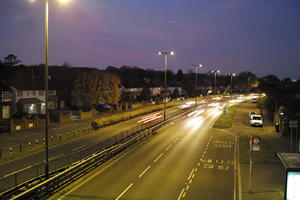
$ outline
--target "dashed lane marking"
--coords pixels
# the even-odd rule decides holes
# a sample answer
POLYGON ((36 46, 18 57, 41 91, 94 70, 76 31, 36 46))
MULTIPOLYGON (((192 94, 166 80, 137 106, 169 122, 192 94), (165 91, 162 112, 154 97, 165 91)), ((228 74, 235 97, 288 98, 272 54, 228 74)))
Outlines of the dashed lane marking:
POLYGON ((118 197, 114 200, 119 200, 130 188, 131 186, 132 188, 133 184, 132 182, 118 197))
POLYGON ((164 154, 165 153, 161 153, 154 161, 155 162, 157 162, 164 154))
POLYGON ((152 167, 150 165, 137 177, 141 178, 147 171, 148 170, 152 167))

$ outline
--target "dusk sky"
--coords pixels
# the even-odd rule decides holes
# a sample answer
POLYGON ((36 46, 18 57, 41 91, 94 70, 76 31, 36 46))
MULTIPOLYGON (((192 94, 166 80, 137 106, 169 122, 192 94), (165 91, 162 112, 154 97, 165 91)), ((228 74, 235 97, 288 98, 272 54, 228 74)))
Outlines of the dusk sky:
MULTIPOLYGON (((72 0, 67 4, 61 4, 54 0, 50 0, 49 49, 49 65, 60 64, 67 62, 74 66, 97 67, 102 70, 108 66, 118 66, 127 65, 145 68, 162 69, 163 63, 163 57, 156 54, 160 50, 175 50, 175 56, 169 57, 169 68, 175 72, 180 68, 186 71, 192 68, 192 64, 203 64, 204 68, 200 72, 218 69, 224 74, 231 72, 251 71, 259 76, 273 74, 279 77, 300 78, 300 0, 117 0, 72 0)), ((28 0, 0 0, 0 58, 12 53, 17 55, 25 64, 35 64, 44 63, 44 0, 37 0, 33 3, 28 0)))

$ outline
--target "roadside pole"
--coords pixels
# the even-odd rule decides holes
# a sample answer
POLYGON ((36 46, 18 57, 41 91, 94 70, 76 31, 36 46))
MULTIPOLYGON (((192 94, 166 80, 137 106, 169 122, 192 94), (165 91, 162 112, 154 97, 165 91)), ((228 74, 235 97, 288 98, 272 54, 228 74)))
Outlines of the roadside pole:
POLYGON ((290 144, 290 150, 292 153, 293 147, 293 127, 289 128, 291 129, 290 144))
POLYGON ((252 191, 251 187, 252 185, 253 171, 253 167, 252 152, 256 151, 256 152, 260 151, 260 138, 256 136, 254 138, 251 134, 250 136, 250 141, 249 158, 249 189, 248 193, 250 193, 251 195, 252 191))
POLYGON ((296 130, 295 135, 296 133, 296 152, 298 147, 299 149, 298 145, 299 147, 298 134, 298 121, 296 120, 292 120, 290 121, 289 122, 289 126, 291 131, 290 142, 290 150, 292 153, 293 149, 293 128, 297 129, 296 130))
POLYGON ((249 163, 249 189, 248 193, 252 193, 251 189, 252 177, 252 166, 253 164, 251 156, 252 148, 252 134, 250 137, 250 143, 249 156, 249 160, 250 158, 249 163))

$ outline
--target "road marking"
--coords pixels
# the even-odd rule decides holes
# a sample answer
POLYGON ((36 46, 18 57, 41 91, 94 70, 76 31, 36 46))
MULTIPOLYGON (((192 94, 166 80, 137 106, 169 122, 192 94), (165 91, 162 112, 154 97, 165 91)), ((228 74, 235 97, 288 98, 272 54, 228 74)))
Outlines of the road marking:
MULTIPOLYGON (((50 158, 49 159, 48 161, 50 161, 60 157, 64 155, 64 153, 62 153, 58 155, 50 158)), ((45 160, 44 161, 45 163, 45 160)))
POLYGON ((183 188, 180 193, 180 194, 177 199, 178 200, 180 200, 182 195, 183 195, 183 194, 185 190, 184 188, 183 188))
POLYGON ((186 192, 188 190, 190 186, 188 184, 186 187, 186 192))
POLYGON ((34 166, 32 165, 29 166, 24 168, 11 173, 4 175, 3 178, 10 176, 22 171, 30 168, 34 166))
POLYGON ((165 154, 163 153, 162 153, 153 161, 156 162, 161 158, 159 157, 161 157, 165 154))
MULTIPOLYGON (((237 164, 238 178, 238 182, 239 198, 237 199, 242 200, 242 188, 241 179, 240 168, 240 164, 237 160, 236 162, 237 164)), ((239 159, 239 142, 237 139, 237 159, 239 159)))
POLYGON ((171 143, 165 150, 166 151, 170 150, 169 149, 170 147, 171 149, 172 145, 171 143))
POLYGON ((190 175, 189 175, 188 179, 189 181, 194 171, 194 167, 190 173, 190 175))
MULTIPOLYGON (((235 161, 234 170, 234 200, 236 200, 236 191, 237 193, 236 188, 236 182, 237 176, 236 175, 237 171, 236 173, 237 168, 236 167, 236 163, 235 161)), ((234 159, 236 162, 236 157, 237 149, 235 144, 234 159)), ((235 143, 236 143, 236 138, 237 138, 235 135, 235 143)))
MULTIPOLYGON (((118 162, 118 161, 126 156, 126 154, 124 154, 118 158, 110 163, 107 163, 109 164, 105 166, 101 169, 91 176, 87 178, 75 186, 69 189, 65 192, 62 194, 63 195, 56 200, 60 200, 62 199, 80 187, 94 178, 113 165, 118 162)), ((130 152, 134 150, 132 149, 130 150, 128 151, 130 152)))
POLYGON ((79 147, 73 149, 72 151, 76 151, 85 147, 86 146, 88 145, 83 145, 79 147))
POLYGON ((142 173, 138 176, 139 178, 143 176, 143 174, 145 174, 147 170, 151 168, 150 164, 142 173))
POLYGON ((119 200, 130 188, 131 186, 132 188, 133 184, 132 182, 118 197, 114 200, 119 200))

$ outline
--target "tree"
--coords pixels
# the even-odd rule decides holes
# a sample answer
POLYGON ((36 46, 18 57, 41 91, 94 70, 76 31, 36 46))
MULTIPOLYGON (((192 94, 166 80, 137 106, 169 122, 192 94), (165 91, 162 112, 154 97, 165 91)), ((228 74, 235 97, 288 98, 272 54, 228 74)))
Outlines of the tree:
POLYGON ((4 59, 2 61, 3 65, 10 66, 15 66, 21 63, 21 62, 17 57, 17 56, 13 54, 9 54, 8 56, 4 57, 4 59))
POLYGON ((93 105, 104 103, 111 103, 115 104, 119 101, 120 97, 120 91, 119 87, 120 83, 120 79, 116 75, 102 72, 97 70, 86 72, 79 72, 77 76, 74 81, 73 88, 74 93, 73 94, 73 104, 80 107, 89 108, 93 105))
POLYGON ((180 68, 177 72, 176 76, 177 78, 177 83, 178 81, 181 85, 183 81, 183 73, 181 69, 180 68))

